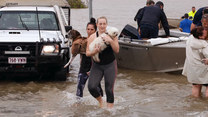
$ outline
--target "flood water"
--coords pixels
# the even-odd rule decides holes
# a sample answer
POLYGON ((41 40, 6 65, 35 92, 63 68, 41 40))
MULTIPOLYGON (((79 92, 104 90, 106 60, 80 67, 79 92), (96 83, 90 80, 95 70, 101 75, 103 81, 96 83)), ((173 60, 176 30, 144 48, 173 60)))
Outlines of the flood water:
MULTIPOLYGON (((96 101, 89 93, 86 87, 84 91, 84 96, 80 101, 76 97, 77 74, 79 69, 79 55, 70 67, 70 72, 66 82, 36 81, 25 81, 21 82, 11 81, 0 81, 0 117, 90 117, 95 116, 102 117, 106 117, 110 116, 115 117, 179 117, 208 117, 208 100, 204 98, 204 94, 201 98, 194 98, 190 96, 191 92, 191 84, 188 83, 186 78, 179 74, 157 73, 131 70, 119 68, 114 90, 115 96, 115 105, 113 109, 109 110, 105 108, 99 108, 96 101)), ((93 16, 96 18, 100 16, 106 16, 109 20, 109 25, 117 27, 121 30, 126 24, 130 24, 136 27, 136 22, 133 21, 134 16, 139 8, 145 5, 145 0, 93 0, 93 16)), ((191 7, 194 6, 198 9, 206 4, 205 0, 182 0, 164 0, 166 16, 172 18, 179 18, 186 12, 190 11, 191 7)), ((85 37, 86 35, 85 30, 87 22, 89 21, 88 13, 88 9, 71 9, 71 24, 73 28, 79 30, 85 37)), ((104 89, 103 80, 102 82, 102 86, 104 89)), ((203 92, 206 88, 202 88, 203 92)), ((103 99, 106 99, 105 94, 103 99)))

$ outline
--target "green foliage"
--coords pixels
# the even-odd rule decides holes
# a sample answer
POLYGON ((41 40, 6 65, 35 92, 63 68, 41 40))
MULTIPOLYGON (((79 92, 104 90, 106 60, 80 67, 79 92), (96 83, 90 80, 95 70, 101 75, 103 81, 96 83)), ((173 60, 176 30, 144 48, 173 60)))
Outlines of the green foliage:
POLYGON ((72 9, 73 8, 87 8, 87 7, 84 2, 81 1, 83 0, 68 0, 68 2, 72 9))

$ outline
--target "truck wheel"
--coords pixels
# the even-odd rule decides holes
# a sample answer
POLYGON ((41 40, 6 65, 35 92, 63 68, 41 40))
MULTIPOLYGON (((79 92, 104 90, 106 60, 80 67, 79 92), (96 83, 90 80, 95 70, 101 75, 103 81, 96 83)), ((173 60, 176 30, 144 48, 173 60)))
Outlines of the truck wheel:
POLYGON ((67 69, 63 68, 60 69, 62 70, 55 72, 55 73, 53 77, 54 77, 54 80, 62 81, 66 81, 67 77, 67 72, 68 74, 67 69))

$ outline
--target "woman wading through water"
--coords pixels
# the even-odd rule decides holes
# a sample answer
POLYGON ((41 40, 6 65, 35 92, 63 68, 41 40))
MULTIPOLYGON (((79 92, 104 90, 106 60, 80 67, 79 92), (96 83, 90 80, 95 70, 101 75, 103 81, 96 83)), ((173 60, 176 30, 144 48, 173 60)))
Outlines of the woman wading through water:
POLYGON ((101 17, 97 19, 97 23, 98 31, 90 36, 87 45, 86 55, 91 57, 97 53, 99 53, 100 62, 99 63, 94 61, 92 62, 92 66, 90 72, 88 87, 90 94, 95 98, 96 98, 99 103, 100 107, 103 107, 103 101, 102 97, 98 91, 97 88, 99 84, 103 77, 104 77, 105 85, 105 89, 107 100, 107 108, 112 108, 114 105, 114 94, 113 90, 116 77, 117 73, 117 63, 115 59, 114 53, 118 53, 119 51, 118 37, 116 37, 113 39, 109 38, 111 37, 107 35, 107 36, 102 37, 104 41, 110 43, 107 48, 100 53, 100 46, 98 45, 95 46, 94 51, 90 52, 89 49, 89 47, 90 43, 100 35, 106 32, 107 24, 107 18, 105 17, 101 17))

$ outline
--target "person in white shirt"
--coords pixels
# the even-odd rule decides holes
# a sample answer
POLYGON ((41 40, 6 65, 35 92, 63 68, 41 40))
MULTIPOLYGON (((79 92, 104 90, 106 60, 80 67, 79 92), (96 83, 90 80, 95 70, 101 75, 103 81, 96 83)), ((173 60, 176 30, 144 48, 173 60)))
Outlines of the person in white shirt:
POLYGON ((206 65, 203 61, 203 59, 208 58, 208 44, 206 40, 207 40, 207 30, 206 30, 201 26, 194 28, 191 32, 192 35, 189 38, 186 43, 186 58, 183 71, 182 74, 185 76, 187 76, 188 82, 192 83, 192 96, 196 97, 200 97, 201 95, 201 89, 203 85, 207 87, 206 88, 205 96, 208 97, 208 65, 206 65))

